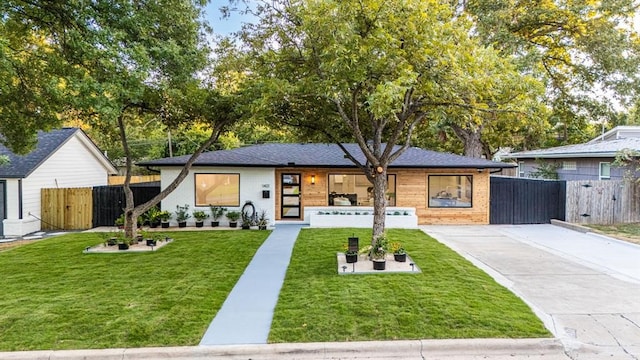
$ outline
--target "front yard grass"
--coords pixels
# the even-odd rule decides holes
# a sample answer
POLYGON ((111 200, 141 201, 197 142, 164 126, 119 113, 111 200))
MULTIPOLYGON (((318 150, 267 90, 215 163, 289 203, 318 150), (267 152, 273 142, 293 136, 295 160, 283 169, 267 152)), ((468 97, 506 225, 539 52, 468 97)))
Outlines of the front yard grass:
POLYGON ((100 234, 92 233, 71 234, 40 241, 0 252, 0 351, 47 349, 70 349, 196 345, 256 251, 270 233, 266 231, 211 231, 207 232, 168 232, 176 241, 154 252, 117 254, 82 254, 83 248, 103 242, 100 234))
POLYGON ((591 225, 593 224, 585 225, 591 228, 602 234, 611 236, 615 238, 637 244, 640 244, 640 223, 630 223, 626 224, 602 225, 591 225))
POLYGON ((445 338, 526 338, 551 336, 542 323, 522 301, 483 272, 446 247, 418 230, 387 230, 389 241, 401 241, 408 253, 423 272, 418 274, 337 275, 336 252, 341 251, 349 236, 354 234, 360 238, 360 246, 366 245, 370 238, 371 230, 353 229, 303 229, 298 238, 276 309, 269 338, 269 342, 313 342, 445 338))

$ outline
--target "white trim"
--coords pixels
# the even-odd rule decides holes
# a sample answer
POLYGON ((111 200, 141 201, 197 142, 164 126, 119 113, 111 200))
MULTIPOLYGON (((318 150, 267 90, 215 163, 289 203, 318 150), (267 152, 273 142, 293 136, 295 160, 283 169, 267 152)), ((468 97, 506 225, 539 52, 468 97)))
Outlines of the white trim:
POLYGON ((609 180, 611 177, 611 163, 609 162, 599 162, 598 171, 599 169, 599 180, 609 180), (604 163, 608 165, 608 170, 609 174, 607 176, 603 176, 602 171, 604 163))

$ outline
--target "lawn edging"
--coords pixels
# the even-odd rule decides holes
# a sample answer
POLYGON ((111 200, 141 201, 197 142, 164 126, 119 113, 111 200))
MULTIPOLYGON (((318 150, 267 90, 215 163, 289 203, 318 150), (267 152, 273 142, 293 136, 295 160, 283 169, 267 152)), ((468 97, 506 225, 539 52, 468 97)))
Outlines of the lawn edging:
POLYGON ((94 360, 170 358, 178 360, 183 359, 214 358, 223 357, 228 359, 265 358, 290 359, 317 359, 320 354, 325 358, 346 358, 355 359, 386 358, 423 359, 426 353, 430 358, 445 356, 485 357, 506 356, 526 357, 534 356, 549 359, 566 359, 561 342, 553 338, 537 338, 533 339, 466 339, 379 341, 311 343, 289 343, 249 345, 190 346, 184 347, 122 348, 117 349, 87 350, 27 351, 13 352, 0 352, 0 359, 23 360, 41 359, 94 360))

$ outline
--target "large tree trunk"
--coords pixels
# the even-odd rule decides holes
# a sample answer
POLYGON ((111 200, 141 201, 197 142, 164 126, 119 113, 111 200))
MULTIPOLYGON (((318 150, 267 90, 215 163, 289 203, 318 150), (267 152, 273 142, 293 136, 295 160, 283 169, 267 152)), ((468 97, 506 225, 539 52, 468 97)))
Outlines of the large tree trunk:
POLYGON ((387 203, 386 199, 387 181, 387 172, 385 167, 382 173, 376 173, 373 179, 374 212, 373 225, 372 246, 377 237, 383 234, 385 229, 386 209, 387 203))
POLYGON ((464 128, 454 124, 451 125, 451 127, 458 138, 463 142, 464 146, 464 155, 470 157, 478 158, 482 158, 484 154, 484 149, 483 144, 481 139, 482 133, 482 125, 475 129, 473 126, 470 128, 464 128))

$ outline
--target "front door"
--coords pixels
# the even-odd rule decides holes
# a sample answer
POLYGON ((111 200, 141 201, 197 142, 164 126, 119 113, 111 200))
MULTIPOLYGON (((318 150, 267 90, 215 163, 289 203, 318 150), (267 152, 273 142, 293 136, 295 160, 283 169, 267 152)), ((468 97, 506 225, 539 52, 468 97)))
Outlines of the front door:
POLYGON ((3 221, 6 217, 6 181, 0 181, 0 238, 2 238, 4 234, 3 231, 3 221))
POLYGON ((301 174, 287 173, 281 175, 281 218, 300 218, 301 214, 301 201, 300 197, 301 191, 301 174))

